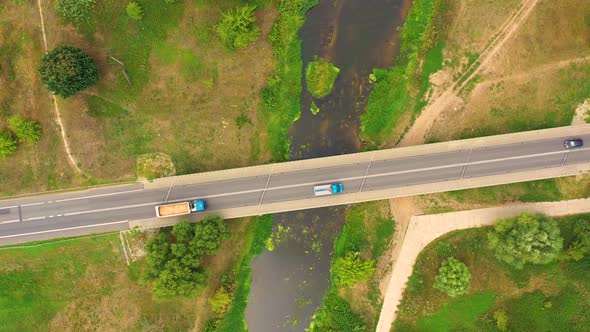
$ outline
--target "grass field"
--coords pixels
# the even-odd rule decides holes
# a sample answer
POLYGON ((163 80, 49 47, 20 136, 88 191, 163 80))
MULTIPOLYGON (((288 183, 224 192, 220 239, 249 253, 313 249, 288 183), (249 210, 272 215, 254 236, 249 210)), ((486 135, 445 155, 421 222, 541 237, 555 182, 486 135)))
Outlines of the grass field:
POLYGON ((321 307, 316 311, 311 327, 311 331, 352 331, 355 327, 360 330, 363 326, 368 332, 375 327, 383 300, 379 284, 381 280, 388 272, 390 261, 387 250, 391 243, 395 228, 395 224, 390 214, 388 201, 378 201, 353 205, 346 212, 345 224, 339 237, 335 240, 332 258, 332 267, 336 259, 344 257, 353 252, 360 252, 360 256, 364 259, 372 259, 376 261, 377 271, 369 280, 348 286, 337 285, 332 282, 338 278, 331 267, 331 285, 324 296, 321 307))
MULTIPOLYGON (((242 253, 251 245, 248 241, 256 224, 255 219, 237 219, 227 221, 231 237, 223 242, 221 250, 215 255, 205 258, 204 265, 208 273, 208 286, 193 298, 175 298, 167 300, 153 300, 150 286, 141 282, 140 275, 143 259, 133 262, 129 268, 125 263, 118 234, 107 234, 95 237, 43 243, 39 246, 0 250, 0 331, 35 331, 126 330, 156 331, 203 330, 207 321, 213 317, 209 308, 208 299, 220 284, 221 275, 240 270, 242 253)), ((129 235, 133 243, 143 244, 140 238, 145 237, 144 233, 129 235)))
MULTIPOLYGON (((546 265, 526 267, 522 270, 516 270, 498 262, 493 253, 487 246, 487 232, 491 229, 487 227, 453 232, 438 239, 427 246, 419 256, 402 301, 397 321, 394 324, 394 331, 498 331, 493 314, 502 309, 508 316, 507 326, 509 331, 584 331, 590 329, 590 319, 587 313, 590 308, 590 298, 586 295, 590 290, 589 275, 590 256, 578 261, 557 261, 546 265), (434 277, 442 260, 449 256, 454 256, 466 264, 472 274, 471 289, 464 295, 452 299, 432 287, 434 277)), ((590 223, 590 215, 578 215, 558 219, 565 248, 573 241, 572 227, 574 222, 580 220, 590 223)))
POLYGON ((103 182, 133 179, 135 162, 140 154, 160 152, 171 156, 179 174, 264 163, 270 159, 266 130, 267 124, 259 109, 259 94, 274 65, 272 49, 267 39, 277 15, 274 5, 263 6, 269 1, 258 1, 257 22, 263 32, 260 39, 250 47, 234 52, 226 51, 217 38, 215 26, 223 10, 242 4, 242 0, 202 1, 177 1, 172 4, 143 0, 137 1, 143 9, 143 18, 138 21, 131 20, 125 12, 126 0, 96 1, 91 20, 78 30, 58 18, 54 8, 55 1, 42 1, 49 48, 65 43, 81 48, 92 56, 98 64, 100 80, 98 85, 74 97, 58 101, 71 149, 84 174, 76 178, 67 164, 60 137, 52 122, 53 108, 48 93, 37 78, 37 67, 43 52, 39 16, 34 1, 18 1, 1 7, 0 38, 4 54, 11 55, 2 61, 0 104, 4 105, 0 114, 0 127, 4 125, 4 118, 17 112, 42 122, 44 135, 39 145, 22 147, 15 156, 0 160, 0 191, 6 194, 44 190, 103 182), (128 74, 131 84, 124 77, 123 67, 128 74), (122 62, 124 66, 113 60, 111 56, 122 62))
POLYGON ((545 202, 586 198, 590 196, 590 175, 581 175, 568 177, 525 182, 455 191, 418 196, 417 199, 418 204, 425 213, 440 213, 461 210, 465 210, 493 206, 516 202, 545 202))
POLYGON ((44 52, 38 24, 38 13, 31 1, 12 1, 1 4, 0 9, 0 56, 0 130, 5 129, 7 118, 15 113, 33 119, 41 123, 43 134, 38 144, 21 144, 15 154, 7 158, 0 158, 0 196, 18 193, 24 188, 29 191, 52 189, 73 184, 79 181, 68 164, 62 144, 59 131, 54 124, 51 99, 37 75, 37 68, 44 52))

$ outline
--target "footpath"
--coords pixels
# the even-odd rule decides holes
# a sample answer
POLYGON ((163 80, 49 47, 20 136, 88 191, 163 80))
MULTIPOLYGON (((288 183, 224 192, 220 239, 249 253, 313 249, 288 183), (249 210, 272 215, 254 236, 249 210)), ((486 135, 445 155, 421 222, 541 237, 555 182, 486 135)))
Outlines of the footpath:
MULTIPOLYGON (((415 216, 411 217, 404 234, 400 234, 401 240, 395 247, 400 247, 397 251, 394 247, 393 267, 391 275, 385 294, 384 300, 376 332, 389 332, 392 324, 396 317, 397 308, 400 303, 408 280, 413 270, 414 264, 419 254, 430 242, 447 233, 455 230, 492 225, 497 219, 512 217, 524 212, 541 213, 551 216, 561 216, 586 213, 590 213, 590 198, 565 201, 553 202, 513 204, 497 207, 438 214, 415 216)), ((403 228, 400 233, 404 232, 403 228)))

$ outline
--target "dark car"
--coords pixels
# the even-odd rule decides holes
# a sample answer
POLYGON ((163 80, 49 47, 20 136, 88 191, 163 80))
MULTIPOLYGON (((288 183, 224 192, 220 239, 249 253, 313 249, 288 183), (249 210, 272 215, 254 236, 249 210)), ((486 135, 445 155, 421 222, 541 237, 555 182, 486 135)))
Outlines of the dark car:
POLYGON ((583 140, 578 138, 572 138, 570 139, 566 139, 563 144, 564 144, 564 148, 568 149, 570 148, 574 148, 583 146, 583 140))

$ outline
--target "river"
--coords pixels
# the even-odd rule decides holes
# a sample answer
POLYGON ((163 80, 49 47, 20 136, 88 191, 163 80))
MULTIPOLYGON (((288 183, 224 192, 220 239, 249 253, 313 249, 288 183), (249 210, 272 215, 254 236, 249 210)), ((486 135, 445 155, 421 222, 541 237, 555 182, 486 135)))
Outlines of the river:
MULTIPOLYGON (((319 114, 313 115, 310 110, 312 96, 306 89, 303 73, 302 78, 304 91, 301 96, 301 116, 289 130, 292 141, 291 159, 295 160, 356 152, 362 147, 359 138, 359 117, 365 107, 370 86, 369 75, 373 68, 390 66, 396 53, 399 39, 397 28, 403 23, 410 1, 406 0, 320 0, 319 4, 308 12, 306 22, 300 33, 303 43, 303 55, 304 69, 316 56, 330 61, 341 70, 330 95, 322 99, 313 101, 321 108, 319 114)), ((322 297, 329 284, 329 267, 334 238, 340 233, 343 221, 344 207, 334 207, 278 214, 274 215, 274 250, 268 250, 254 259, 251 265, 253 270, 251 290, 246 314, 249 330, 253 332, 280 331, 303 331, 309 326, 313 314, 321 302, 322 297)))

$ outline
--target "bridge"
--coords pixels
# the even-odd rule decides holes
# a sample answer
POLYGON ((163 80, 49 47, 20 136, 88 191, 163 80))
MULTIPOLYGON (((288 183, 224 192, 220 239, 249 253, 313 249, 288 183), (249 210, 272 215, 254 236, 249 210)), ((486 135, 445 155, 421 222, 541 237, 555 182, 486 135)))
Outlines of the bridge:
POLYGON ((590 146, 566 150, 563 145, 564 138, 579 137, 590 143, 590 125, 579 125, 431 144, 240 168, 171 177, 125 185, 116 185, 84 190, 46 193, 0 200, 0 245, 19 243, 63 237, 122 230, 136 227, 147 228, 167 226, 178 222, 183 217, 155 218, 155 205, 205 198, 208 204, 207 212, 191 214, 191 220, 197 220, 208 214, 218 214, 225 218, 232 218, 347 204, 392 198, 581 174, 590 171, 590 146), (342 194, 314 197, 313 185, 342 182, 345 190, 342 194))

